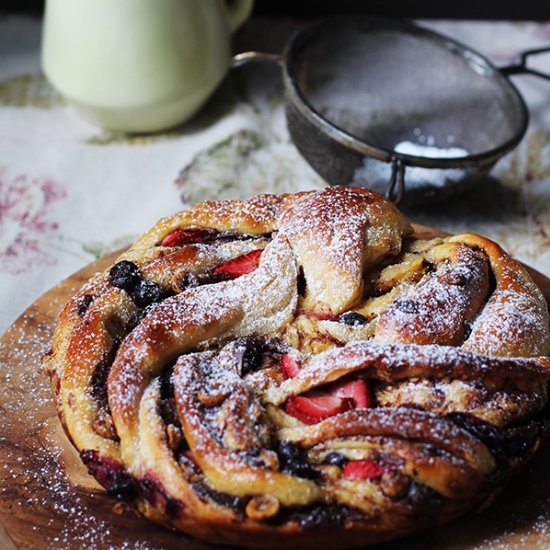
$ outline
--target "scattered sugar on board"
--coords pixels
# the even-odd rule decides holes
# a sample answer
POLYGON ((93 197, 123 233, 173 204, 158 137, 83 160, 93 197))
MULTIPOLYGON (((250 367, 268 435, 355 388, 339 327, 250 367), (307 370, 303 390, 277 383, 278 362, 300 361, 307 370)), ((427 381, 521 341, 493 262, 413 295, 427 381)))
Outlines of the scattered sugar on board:
MULTIPOLYGON (((550 548, 550 497, 537 494, 534 501, 528 503, 521 499, 514 499, 514 509, 506 517, 507 528, 497 534, 493 533, 487 538, 473 546, 473 550, 522 550, 528 548, 550 548), (536 515, 533 514, 533 509, 536 505, 542 511, 536 515)), ((489 525, 494 522, 502 524, 503 511, 498 510, 498 501, 494 506, 483 512, 489 525)))
MULTIPOLYGON (((40 541, 40 547, 57 549, 78 547, 103 548, 119 548, 125 550, 152 549, 156 547, 147 541, 126 541, 114 536, 113 525, 92 513, 94 500, 107 498, 100 493, 95 494, 76 490, 69 481, 62 464, 62 448, 57 441, 58 432, 53 430, 51 422, 58 423, 47 377, 40 370, 41 359, 49 348, 52 334, 51 329, 30 317, 24 317, 9 331, 9 344, 0 342, 0 351, 5 360, 0 363, 0 380, 10 397, 4 401, 2 433, 0 440, 2 463, 0 467, 0 496, 4 510, 10 510, 12 516, 19 517, 35 534, 35 540, 40 541), (50 538, 46 535, 53 529, 58 529, 57 534, 50 538)), ((107 505, 104 512, 107 517, 111 514, 111 506, 107 505)), ((116 521, 120 521, 119 516, 113 515, 116 521)), ((33 540, 29 535, 25 540, 33 540)))
POLYGON ((28 422, 32 422, 45 404, 51 402, 51 392, 46 379, 40 369, 41 358, 48 351, 52 333, 50 329, 45 327, 29 317, 24 317, 21 322, 10 331, 10 342, 9 349, 5 350, 6 344, 0 344, 3 352, 9 357, 9 361, 0 364, 0 380, 3 385, 9 386, 11 391, 17 398, 5 404, 6 411, 13 413, 24 411, 25 417, 28 422))

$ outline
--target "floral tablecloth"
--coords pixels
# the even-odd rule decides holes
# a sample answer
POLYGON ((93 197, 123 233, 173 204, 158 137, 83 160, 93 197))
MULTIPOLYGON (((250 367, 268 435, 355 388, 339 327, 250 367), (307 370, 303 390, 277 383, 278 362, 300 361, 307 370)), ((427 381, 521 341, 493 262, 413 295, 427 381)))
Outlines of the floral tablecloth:
MULTIPOLYGON (((44 291, 94 259, 129 244, 136 236, 150 227, 158 218, 204 198, 241 197, 264 191, 282 192, 322 187, 323 182, 300 156, 288 138, 283 111, 283 92, 278 68, 254 65, 233 71, 200 114, 189 124, 155 136, 133 137, 92 127, 68 110, 40 73, 40 43, 41 21, 32 17, 0 16, 0 334, 44 291)), ((498 239, 511 253, 545 273, 550 275, 550 83, 527 76, 514 79, 531 108, 530 130, 518 149, 500 161, 488 180, 460 198, 422 210, 407 212, 413 221, 455 232, 468 229, 498 239)), ((470 44, 504 66, 522 49, 550 44, 550 23, 440 22, 421 23, 470 44)), ((278 52, 296 26, 294 22, 252 19, 235 39, 235 50, 260 49, 278 52)), ((550 70, 550 56, 539 61, 539 66, 550 70)))

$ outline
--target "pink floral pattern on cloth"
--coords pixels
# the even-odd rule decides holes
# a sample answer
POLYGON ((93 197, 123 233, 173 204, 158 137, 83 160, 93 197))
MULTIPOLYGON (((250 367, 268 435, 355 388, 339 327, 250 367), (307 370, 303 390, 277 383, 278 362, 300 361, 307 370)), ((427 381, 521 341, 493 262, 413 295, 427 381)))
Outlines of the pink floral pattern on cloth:
POLYGON ((6 272, 14 275, 31 270, 34 266, 47 264, 51 265, 56 263, 56 257, 49 245, 51 239, 58 231, 58 223, 54 220, 51 211, 52 204, 65 198, 67 193, 58 183, 49 178, 24 174, 18 175, 10 179, 5 168, 0 166, 0 272, 6 272))

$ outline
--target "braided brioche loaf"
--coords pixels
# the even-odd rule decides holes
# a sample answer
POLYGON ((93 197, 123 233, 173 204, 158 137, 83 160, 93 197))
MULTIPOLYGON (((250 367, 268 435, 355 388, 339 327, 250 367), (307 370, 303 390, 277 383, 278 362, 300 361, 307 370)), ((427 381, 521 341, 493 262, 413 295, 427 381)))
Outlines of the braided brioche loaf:
POLYGON ((344 548, 387 540, 443 522, 488 502, 512 473, 534 454, 542 436, 550 375, 548 310, 544 298, 524 269, 491 241, 471 234, 428 240, 416 239, 407 220, 379 194, 359 188, 330 187, 321 191, 282 196, 262 195, 246 201, 206 202, 162 220, 126 251, 109 271, 96 275, 73 297, 60 316, 51 352, 45 360, 63 426, 92 475, 114 496, 132 502, 148 518, 212 542, 261 547, 344 548))

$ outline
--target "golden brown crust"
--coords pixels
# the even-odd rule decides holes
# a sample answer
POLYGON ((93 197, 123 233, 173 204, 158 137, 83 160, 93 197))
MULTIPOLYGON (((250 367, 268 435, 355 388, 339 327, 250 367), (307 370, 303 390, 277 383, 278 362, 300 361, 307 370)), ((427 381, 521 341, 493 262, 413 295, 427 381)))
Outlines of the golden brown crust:
POLYGON ((431 256, 435 256, 434 271, 426 276, 417 286, 406 295, 406 301, 396 300, 379 316, 375 339, 378 343, 405 343, 453 345, 459 345, 464 335, 466 322, 470 322, 480 309, 489 291, 489 277, 487 261, 482 255, 465 246, 459 245, 455 246, 446 242, 430 250, 431 256))
POLYGON ((450 237, 450 242, 460 242, 484 252, 488 257, 497 287, 483 310, 485 315, 473 324, 471 337, 464 347, 488 355, 511 356, 535 356, 548 355, 550 351, 550 340, 548 336, 549 317, 547 304, 541 291, 534 283, 524 268, 504 252, 499 245, 478 235, 466 234, 450 237))
POLYGON ((363 189, 334 187, 321 191, 282 196, 263 195, 246 201, 206 202, 162 220, 121 256, 113 270, 96 276, 73 297, 61 315, 45 366, 51 377, 60 420, 90 471, 114 495, 132 501, 146 517, 210 541, 258 547, 347 548, 388 540, 448 520, 482 504, 534 453, 540 440, 550 372, 550 337, 546 302, 523 268, 493 242, 472 234, 429 240, 413 239, 407 220, 380 195, 363 189))
POLYGON ((309 288, 305 298, 304 308, 320 312, 338 314, 351 307, 360 297, 363 287, 362 273, 384 258, 394 256, 400 251, 402 237, 412 232, 409 224, 397 210, 379 195, 364 190, 330 187, 316 193, 307 193, 287 197, 279 224, 279 230, 288 240, 304 273, 309 288))

